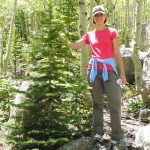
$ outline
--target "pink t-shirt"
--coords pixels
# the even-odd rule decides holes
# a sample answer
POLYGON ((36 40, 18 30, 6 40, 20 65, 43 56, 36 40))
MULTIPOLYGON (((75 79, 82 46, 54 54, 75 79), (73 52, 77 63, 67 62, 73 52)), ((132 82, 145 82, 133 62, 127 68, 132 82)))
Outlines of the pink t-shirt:
MULTIPOLYGON (((112 58, 114 57, 113 50, 114 52, 112 40, 118 37, 119 37, 119 35, 116 29, 109 27, 106 28, 106 29, 99 31, 95 31, 97 30, 90 31, 83 36, 83 38, 87 44, 89 44, 91 48, 92 52, 92 57, 90 58, 96 58, 103 59, 112 58)), ((103 69, 103 65, 99 62, 98 63, 98 70, 102 70, 103 69)), ((113 68, 109 65, 107 65, 107 69, 109 70, 113 70, 113 68)), ((91 64, 89 64, 88 69, 91 69, 91 64)))

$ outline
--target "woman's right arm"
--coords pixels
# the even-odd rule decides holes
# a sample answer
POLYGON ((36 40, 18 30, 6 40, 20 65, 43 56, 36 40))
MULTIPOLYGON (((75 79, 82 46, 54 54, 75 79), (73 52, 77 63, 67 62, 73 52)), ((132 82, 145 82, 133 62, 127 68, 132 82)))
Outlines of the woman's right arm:
POLYGON ((86 41, 85 43, 84 39, 81 39, 73 43, 72 43, 66 39, 65 39, 63 35, 60 34, 59 37, 62 41, 67 43, 68 47, 72 49, 78 49, 84 47, 86 45, 86 41))
POLYGON ((78 49, 84 47, 86 44, 84 40, 85 39, 81 39, 73 43, 69 42, 68 43, 69 48, 74 49, 78 49))

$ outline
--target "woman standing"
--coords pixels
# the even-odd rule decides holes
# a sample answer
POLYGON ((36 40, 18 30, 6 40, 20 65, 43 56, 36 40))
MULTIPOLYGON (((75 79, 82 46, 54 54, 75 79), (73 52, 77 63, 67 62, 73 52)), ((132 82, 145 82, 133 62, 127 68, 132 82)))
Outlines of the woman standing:
MULTIPOLYGON (((103 140, 104 131, 103 128, 103 94, 105 93, 107 96, 111 119, 111 138, 113 143, 117 142, 121 142, 127 145, 128 146, 127 142, 124 138, 123 132, 121 126, 121 96, 120 87, 117 83, 118 78, 122 79, 122 84, 126 84, 126 79, 124 71, 123 63, 121 55, 119 49, 119 41, 118 37, 119 37, 117 30, 113 28, 105 26, 106 18, 106 12, 103 6, 99 5, 98 5, 93 8, 93 22, 95 26, 94 30, 86 33, 80 40, 74 43, 67 42, 69 47, 73 49, 76 49, 84 47, 88 43, 91 48, 92 54, 91 58, 89 62, 88 71, 89 72, 88 77, 89 83, 92 88, 91 93, 93 101, 93 123, 95 134, 94 140, 101 141, 103 140), (120 71, 120 75, 118 76, 115 65, 116 60, 120 71)), ((63 36, 59 37, 64 41, 66 41, 63 36)))

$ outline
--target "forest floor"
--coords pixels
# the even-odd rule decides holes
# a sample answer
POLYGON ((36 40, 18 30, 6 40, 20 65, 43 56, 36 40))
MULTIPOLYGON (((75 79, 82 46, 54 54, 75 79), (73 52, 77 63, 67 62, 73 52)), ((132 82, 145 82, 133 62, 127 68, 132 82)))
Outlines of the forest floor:
MULTIPOLYGON (((126 138, 130 141, 132 142, 132 148, 129 149, 134 150, 138 150, 140 149, 136 147, 135 140, 135 134, 137 130, 141 127, 146 125, 147 123, 137 121, 139 120, 134 118, 134 113, 129 113, 123 112, 122 114, 122 118, 121 122, 122 124, 122 128, 125 134, 125 138, 126 138)), ((105 122, 109 124, 110 124, 110 118, 108 113, 106 113, 105 116, 105 122)), ((109 134, 110 136, 110 128, 109 128, 107 130, 106 128, 107 135, 108 140, 110 138, 109 134)))
MULTIPOLYGON (((132 113, 126 110, 127 106, 128 107, 127 105, 129 105, 129 100, 123 100, 122 103, 122 110, 121 108, 122 112, 121 119, 122 127, 124 131, 125 135, 126 138, 132 142, 132 148, 131 146, 130 150, 140 150, 140 149, 136 147, 135 142, 135 134, 140 127, 145 126, 149 123, 146 119, 146 121, 139 121, 139 116, 138 112, 133 113, 132 111, 132 113)), ((110 125, 110 115, 107 103, 107 101, 105 105, 104 103, 104 113, 105 127, 106 139, 110 139, 110 130, 111 132, 110 125)), ((0 137, 0 150, 7 150, 7 149, 3 147, 2 142, 0 137)), ((0 131, 0 134, 2 134, 2 131, 0 131)), ((134 104, 134 101, 133 102, 134 104)))
MULTIPOLYGON (((149 120, 139 120, 139 114, 140 116, 139 110, 135 112, 130 112, 125 109, 128 107, 129 103, 128 98, 127 100, 123 100, 122 102, 121 111, 122 109, 121 120, 122 128, 125 134, 125 138, 126 138, 130 141, 132 142, 132 147, 131 147, 127 149, 134 150, 141 150, 136 146, 135 141, 135 134, 140 127, 146 126, 149 122, 149 120)), ((104 112, 104 115, 105 123, 109 125, 108 128, 105 129, 108 136, 107 138, 109 139, 110 138, 109 134, 110 136, 110 117, 109 110, 107 106, 107 104, 106 104, 104 112)), ((133 101, 131 102, 134 102, 134 100, 132 99, 133 101)))

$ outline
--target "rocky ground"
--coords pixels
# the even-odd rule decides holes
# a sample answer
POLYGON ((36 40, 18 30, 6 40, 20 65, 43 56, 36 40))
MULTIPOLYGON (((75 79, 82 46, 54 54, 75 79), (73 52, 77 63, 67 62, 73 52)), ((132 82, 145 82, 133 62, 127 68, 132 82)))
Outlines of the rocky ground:
MULTIPOLYGON (((122 103, 122 119, 121 117, 122 127, 123 128, 125 135, 125 137, 132 142, 132 146, 127 148, 130 150, 142 150, 136 146, 135 139, 135 134, 139 128, 143 127, 144 126, 145 126, 150 123, 149 119, 141 118, 140 110, 133 113, 126 111, 126 109, 130 104, 135 102, 136 100, 136 98, 132 98, 134 99, 123 100, 122 103)), ((105 121, 109 126, 110 122, 109 109, 107 108, 107 104, 106 104, 104 114, 105 121)), ((110 128, 108 128, 110 127, 106 128, 106 134, 107 132, 106 139, 108 138, 109 140, 110 136, 109 137, 110 133, 110 128)), ((122 148, 118 149, 118 150, 122 150, 120 149, 122 148)), ((108 143, 108 140, 107 141, 108 143)))
MULTIPOLYGON (((144 116, 140 114, 140 111, 137 111, 133 113, 126 111, 126 108, 132 103, 136 103, 136 99, 138 99, 134 97, 134 98, 126 100, 124 98, 122 101, 122 117, 121 119, 122 123, 122 127, 124 131, 125 135, 126 138, 132 142, 132 146, 129 147, 125 149, 125 148, 118 147, 120 148, 114 148, 110 143, 110 130, 111 132, 110 125, 110 119, 109 110, 107 105, 107 101, 105 104, 104 114, 105 126, 105 139, 103 144, 104 145, 98 143, 94 143, 93 146, 92 150, 126 150, 141 150, 140 148, 136 146, 135 139, 135 134, 139 128, 145 126, 150 123, 149 119, 150 118, 146 119, 140 116, 144 116), (103 148, 105 149, 102 149, 103 145, 106 147, 103 148), (110 148, 106 148, 108 146, 110 148)), ((4 148, 0 140, 0 150, 6 150, 8 149, 4 148)), ((62 149, 65 150, 71 150, 69 149, 62 149)), ((1 130, 0 132, 2 132, 1 130)), ((149 115, 150 117, 150 114, 149 115)))
MULTIPOLYGON (((139 95, 138 95, 128 99, 126 99, 122 98, 122 119, 121 117, 122 127, 124 131, 125 135, 125 136, 130 142, 131 140, 132 146, 127 147, 122 144, 119 143, 115 144, 111 144, 111 140, 110 135, 111 131, 110 124, 110 115, 107 102, 104 103, 104 127, 105 132, 104 139, 102 143, 96 142, 94 140, 94 133, 89 137, 84 137, 73 141, 63 146, 56 150, 150 150, 150 142, 148 145, 149 147, 145 149, 143 149, 143 142, 141 148, 138 146, 135 140, 137 137, 135 136, 138 130, 144 127, 148 124, 149 124, 149 120, 147 119, 145 119, 145 115, 147 115, 147 111, 145 114, 145 110, 143 111, 143 108, 139 107, 139 109, 142 109, 142 111, 140 110, 135 109, 134 113, 130 111, 131 112, 127 111, 127 109, 132 103, 134 107, 135 105, 133 104, 139 104, 137 103, 140 98, 139 95), (144 115, 143 113, 144 111, 144 115)), ((139 136, 139 140, 140 139, 138 144, 142 142, 144 138, 144 136, 139 136)), ((148 126, 148 134, 149 132, 150 128, 148 126)), ((149 114, 148 114, 150 118, 150 111, 148 111, 149 114)), ((148 142, 149 140, 149 135, 148 137, 148 142)), ((139 134, 142 135, 144 134, 139 134)))
MULTIPOLYGON (((135 114, 133 113, 128 113, 124 112, 123 114, 122 112, 122 127, 124 131, 125 135, 126 138, 132 142, 132 146, 127 148, 130 150, 141 150, 136 146, 135 141, 135 134, 137 130, 141 127, 146 125, 148 123, 143 122, 139 122, 139 120, 134 118, 135 114)), ((110 138, 110 129, 108 129, 110 128, 106 129, 107 134, 105 139, 106 139, 107 144, 108 143, 110 138)), ((107 113, 105 113, 105 117, 106 123, 108 123, 109 125, 110 119, 109 114, 107 113)))

